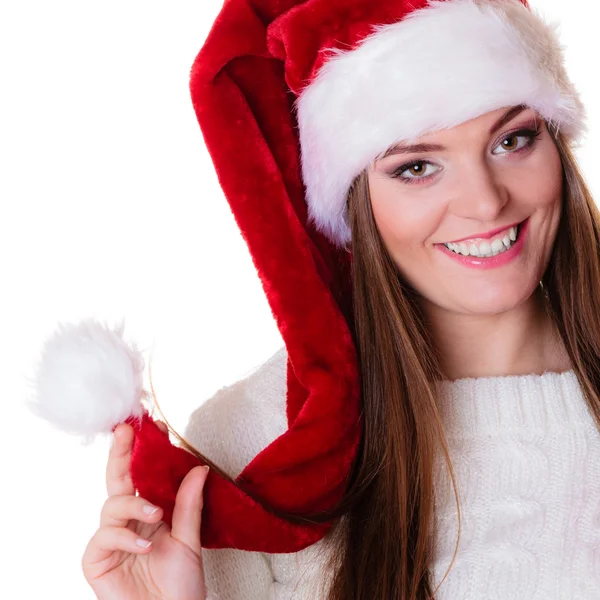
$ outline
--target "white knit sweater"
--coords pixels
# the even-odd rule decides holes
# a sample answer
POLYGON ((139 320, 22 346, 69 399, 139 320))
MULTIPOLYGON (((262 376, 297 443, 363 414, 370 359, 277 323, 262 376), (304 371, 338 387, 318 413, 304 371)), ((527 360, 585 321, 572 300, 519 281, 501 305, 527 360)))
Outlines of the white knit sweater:
MULTIPOLYGON (((439 400, 459 496, 461 519, 460 543, 454 564, 435 596, 437 600, 600 600, 600 436, 573 372, 555 374, 465 379, 440 384, 439 400)), ((235 477, 256 454, 285 431, 286 355, 284 347, 249 377, 221 390, 193 413, 185 433, 189 441, 235 477)), ((318 600, 324 597, 331 576, 322 569, 328 549, 324 540, 298 553, 273 555, 235 550, 203 550, 210 600, 318 600)), ((434 558, 431 572, 434 588, 443 579, 454 553, 457 536, 456 502, 444 459, 440 456, 436 464, 434 558)))

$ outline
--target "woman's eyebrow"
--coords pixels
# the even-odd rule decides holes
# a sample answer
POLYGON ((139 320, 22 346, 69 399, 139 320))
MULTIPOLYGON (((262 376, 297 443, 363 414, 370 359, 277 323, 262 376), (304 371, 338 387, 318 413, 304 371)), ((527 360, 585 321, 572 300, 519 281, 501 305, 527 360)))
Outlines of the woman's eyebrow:
MULTIPOLYGON (((424 152, 441 151, 448 150, 445 146, 439 144, 419 143, 420 144, 407 145, 397 144, 388 149, 378 160, 382 160, 392 155, 424 152)), ((494 133, 505 124, 510 121, 523 111, 530 107, 524 105, 519 105, 511 108, 503 115, 498 120, 492 127, 490 130, 490 135, 494 133)))

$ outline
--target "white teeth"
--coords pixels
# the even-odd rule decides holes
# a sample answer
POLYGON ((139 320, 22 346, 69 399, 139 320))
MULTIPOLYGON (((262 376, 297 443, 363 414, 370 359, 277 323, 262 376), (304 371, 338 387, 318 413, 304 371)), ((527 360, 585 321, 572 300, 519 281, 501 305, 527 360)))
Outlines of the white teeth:
POLYGON ((469 253, 474 256, 480 256, 480 251, 478 247, 474 244, 471 244, 470 247, 470 251, 469 253))
POLYGON ((469 255, 477 257, 491 257, 504 252, 509 249, 513 245, 517 238, 517 228, 511 227, 506 235, 502 238, 495 239, 491 242, 484 240, 478 245, 472 243, 468 244, 463 242, 457 243, 449 243, 443 244, 453 252, 466 256, 469 255))
POLYGON ((480 254, 483 255, 489 254, 492 250, 491 244, 486 241, 481 242, 479 245, 480 254))
POLYGON ((504 245, 501 239, 496 239, 491 243, 492 252, 498 252, 504 248, 504 245))

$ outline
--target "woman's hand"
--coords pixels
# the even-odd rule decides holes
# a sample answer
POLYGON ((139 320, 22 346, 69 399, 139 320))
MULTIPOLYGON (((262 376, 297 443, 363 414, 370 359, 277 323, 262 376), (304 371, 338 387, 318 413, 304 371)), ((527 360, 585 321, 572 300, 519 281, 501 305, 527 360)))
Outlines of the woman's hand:
MULTIPOLYGON (((206 600, 206 593, 200 539, 201 514, 203 503, 202 491, 208 470, 201 466, 193 468, 185 477, 177 493, 171 528, 161 520, 162 512, 160 508, 150 515, 144 511, 149 503, 135 494, 129 471, 134 430, 127 424, 121 424, 114 430, 114 442, 109 454, 106 477, 108 497, 101 512, 100 526, 88 543, 82 558, 82 568, 86 579, 99 600, 206 600), (140 541, 151 541, 148 547, 139 546, 140 541)), ((164 424, 160 423, 161 429, 166 430, 164 424)))

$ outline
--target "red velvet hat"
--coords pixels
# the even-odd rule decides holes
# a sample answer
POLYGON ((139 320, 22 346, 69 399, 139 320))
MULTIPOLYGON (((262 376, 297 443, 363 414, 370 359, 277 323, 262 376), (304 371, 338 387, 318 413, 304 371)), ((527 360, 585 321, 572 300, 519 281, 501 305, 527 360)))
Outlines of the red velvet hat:
MULTIPOLYGON (((450 127, 504 106, 525 104, 537 110, 550 127, 560 128, 574 144, 585 131, 583 106, 564 69, 562 51, 554 28, 519 0, 227 0, 192 67, 190 87, 194 109, 225 194, 251 254, 287 350, 287 431, 262 451, 244 469, 238 479, 246 494, 211 470, 205 489, 202 543, 207 549, 228 547, 267 552, 293 552, 320 540, 331 525, 290 524, 261 508, 255 497, 278 509, 303 515, 334 507, 344 493, 361 436, 359 368, 353 340, 350 279, 351 239, 345 200, 353 178, 396 142, 413 140, 428 132, 450 127)), ((140 494, 165 509, 165 521, 170 519, 178 485, 198 459, 172 444, 140 407, 142 362, 134 350, 123 345, 121 331, 101 333, 92 322, 62 333, 53 346, 80 356, 82 338, 115 350, 111 359, 131 368, 119 381, 133 405, 103 416, 107 430, 128 417, 137 426, 131 474, 140 494)), ((56 376, 43 368, 38 383, 38 397, 55 395, 56 376)), ((104 376, 119 369, 104 359, 98 364, 104 376)))

